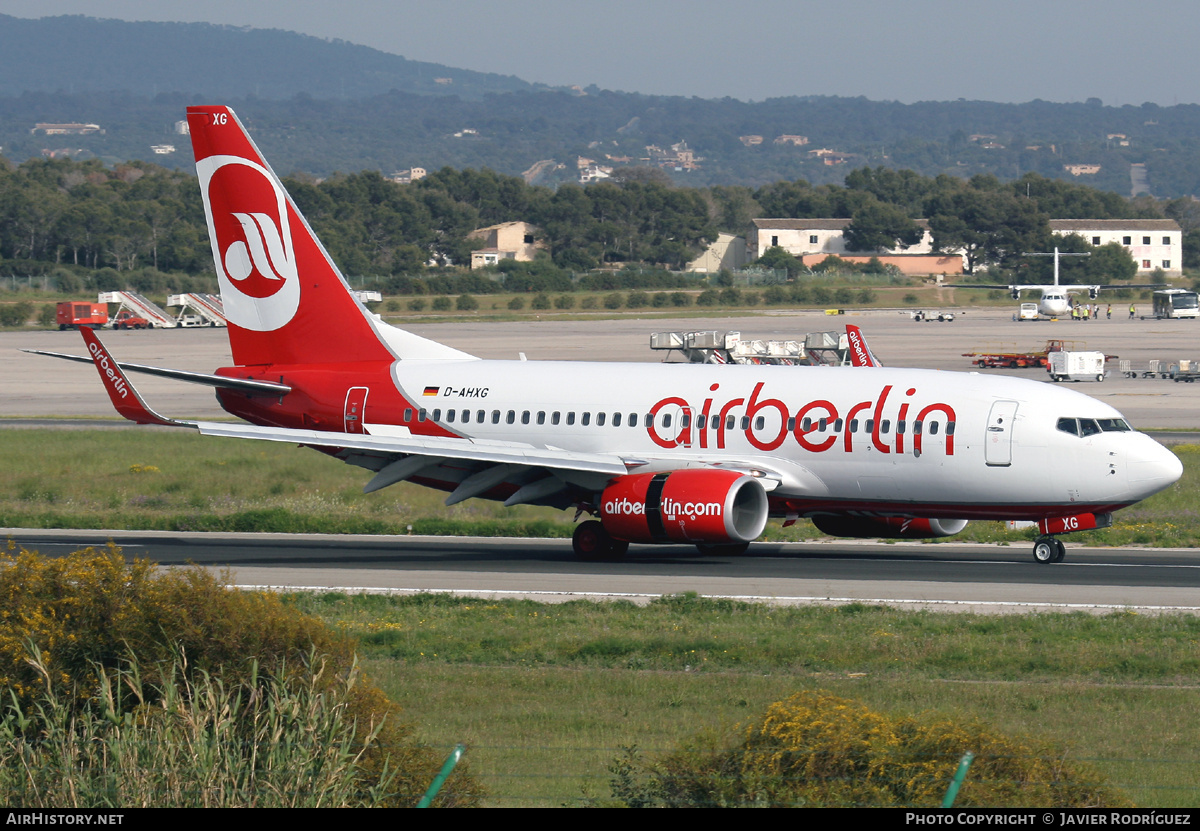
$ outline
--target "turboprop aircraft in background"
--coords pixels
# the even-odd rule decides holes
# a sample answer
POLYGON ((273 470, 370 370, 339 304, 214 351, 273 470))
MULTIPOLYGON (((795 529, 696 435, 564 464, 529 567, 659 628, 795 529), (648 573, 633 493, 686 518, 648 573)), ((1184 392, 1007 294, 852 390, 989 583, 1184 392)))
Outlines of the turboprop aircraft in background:
MULTIPOLYGON (((1050 284, 1011 284, 1004 287, 1009 291, 1013 300, 1019 300, 1023 291, 1035 291, 1039 293, 1037 306, 1039 315, 1050 318, 1069 315, 1073 304, 1071 298, 1073 294, 1087 294, 1089 299, 1096 300, 1102 290, 1131 289, 1157 289, 1163 286, 1150 284, 1060 284, 1060 258, 1064 256, 1090 256, 1089 253, 1060 252, 1056 246, 1053 253, 1040 253, 1026 254, 1022 256, 1054 256, 1054 282, 1050 284)), ((948 288, 960 288, 996 290, 1002 287, 996 284, 947 284, 948 288)))
POLYGON ((484 360, 389 325, 361 305, 230 108, 189 107, 188 118, 234 363, 209 375, 118 363, 89 329, 82 330, 88 353, 119 413, 137 422, 172 425, 209 435, 292 443, 310 447, 370 472, 367 493, 405 480, 448 492, 447 505, 474 497, 568 509, 594 517, 577 525, 572 547, 581 558, 620 557, 630 543, 690 543, 708 551, 740 552, 761 535, 768 518, 808 517, 825 533, 858 537, 942 537, 960 532, 970 520, 1033 520, 1043 527, 1033 553, 1039 563, 1063 559, 1058 534, 1106 525, 1112 513, 1167 487, 1181 476, 1180 460, 1153 440, 1132 430, 1116 409, 1076 392, 1024 379, 877 366, 856 329, 854 367, 786 367, 484 360), (144 405, 124 370, 152 373, 213 386, 224 409, 249 423, 184 422, 162 416, 144 405))

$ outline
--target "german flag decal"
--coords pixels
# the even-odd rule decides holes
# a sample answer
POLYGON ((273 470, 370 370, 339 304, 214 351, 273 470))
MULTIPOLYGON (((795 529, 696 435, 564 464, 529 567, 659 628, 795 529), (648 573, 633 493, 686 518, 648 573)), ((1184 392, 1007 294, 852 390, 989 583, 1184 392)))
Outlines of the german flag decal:
POLYGON ((435 397, 438 395, 440 387, 436 386, 426 386, 423 392, 423 396, 428 397, 435 397))

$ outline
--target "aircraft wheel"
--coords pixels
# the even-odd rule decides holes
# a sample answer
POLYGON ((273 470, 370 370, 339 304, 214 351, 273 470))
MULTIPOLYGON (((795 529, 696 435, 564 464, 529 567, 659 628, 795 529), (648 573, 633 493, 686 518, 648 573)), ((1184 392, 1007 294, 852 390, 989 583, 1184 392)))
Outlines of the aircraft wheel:
POLYGON ((729 557, 740 556, 746 553, 749 547, 749 543, 728 543, 726 544, 697 544, 696 547, 699 553, 706 556, 724 556, 729 557))
POLYGON ((620 559, 624 557, 628 547, 628 542, 614 540, 598 520, 588 520, 577 526, 573 535, 572 544, 574 552, 579 559, 587 561, 595 561, 607 559, 620 559))
POLYGON ((1057 563, 1062 562, 1065 558, 1066 551, 1065 550, 1065 545, 1059 538, 1054 538, 1053 541, 1055 546, 1056 552, 1053 562, 1057 563))
POLYGON ((1055 559, 1058 554, 1057 540, 1050 537, 1044 537, 1036 540, 1033 550, 1033 557, 1036 562, 1040 564, 1047 564, 1055 562, 1055 559))

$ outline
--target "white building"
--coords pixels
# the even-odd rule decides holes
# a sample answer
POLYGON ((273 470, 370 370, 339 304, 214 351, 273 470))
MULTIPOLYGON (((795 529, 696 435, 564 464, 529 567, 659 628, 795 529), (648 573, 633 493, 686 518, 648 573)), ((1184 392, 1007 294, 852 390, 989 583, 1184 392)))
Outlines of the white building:
MULTIPOLYGON (((842 256, 849 253, 872 253, 868 252, 848 252, 844 238, 844 230, 852 221, 848 218, 812 218, 808 219, 753 219, 746 240, 748 260, 754 260, 763 255, 770 247, 780 247, 793 256, 801 257, 806 255, 831 254, 842 256)), ((932 252, 932 236, 925 220, 915 220, 925 229, 922 238, 917 244, 901 250, 907 254, 927 254, 932 252)))
POLYGON ((1059 235, 1078 234, 1093 246, 1099 246, 1114 242, 1118 243, 1128 249, 1138 267, 1138 274, 1146 274, 1160 268, 1167 276, 1182 276, 1182 266, 1183 256, 1181 227, 1172 219, 1121 219, 1109 220, 1083 219, 1079 220, 1050 220, 1049 225, 1052 232, 1059 235))

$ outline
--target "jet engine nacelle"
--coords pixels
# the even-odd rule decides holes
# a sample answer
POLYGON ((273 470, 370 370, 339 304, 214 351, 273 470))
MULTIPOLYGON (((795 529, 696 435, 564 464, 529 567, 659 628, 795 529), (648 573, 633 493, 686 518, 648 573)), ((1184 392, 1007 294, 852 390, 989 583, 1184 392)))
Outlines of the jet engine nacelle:
POLYGON ((889 517, 815 516, 811 520, 819 530, 831 536, 865 538, 899 538, 916 539, 946 537, 959 533, 968 525, 968 520, 889 517))
POLYGON ((600 505, 600 519, 606 531, 615 539, 638 543, 700 543, 713 544, 748 543, 760 536, 768 519, 768 502, 765 489, 755 477, 733 471, 706 469, 686 469, 669 472, 636 474, 619 477, 604 490, 600 505))

